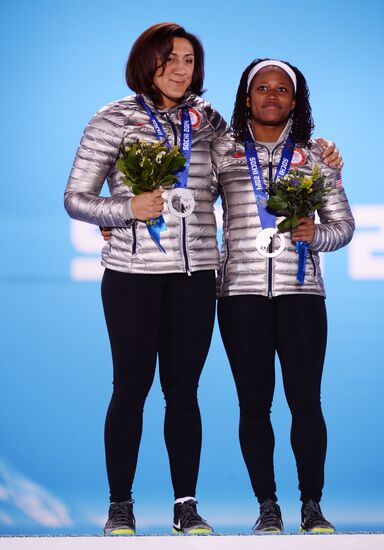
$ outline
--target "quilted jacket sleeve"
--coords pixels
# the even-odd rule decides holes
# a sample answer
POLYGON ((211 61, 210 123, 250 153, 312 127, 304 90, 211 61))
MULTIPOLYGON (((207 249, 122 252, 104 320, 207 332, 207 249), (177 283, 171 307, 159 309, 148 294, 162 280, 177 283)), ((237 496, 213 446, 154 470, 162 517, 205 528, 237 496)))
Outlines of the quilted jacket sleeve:
POLYGON ((321 152, 315 143, 311 148, 311 153, 317 163, 320 164, 332 189, 326 196, 324 203, 318 211, 320 223, 315 225, 315 236, 309 247, 312 251, 321 252, 325 252, 334 251, 348 244, 352 238, 355 228, 355 224, 352 212, 344 189, 341 182, 341 173, 339 170, 330 168, 321 163, 321 152))
POLYGON ((116 171, 116 162, 123 137, 123 126, 118 116, 114 115, 113 110, 107 106, 99 111, 88 124, 85 130, 78 149, 76 155, 66 188, 64 199, 66 209, 71 218, 101 226, 116 227, 123 227, 127 225, 130 212, 128 201, 130 196, 123 191, 112 192, 112 196, 108 197, 99 196, 105 180, 112 172, 116 171))

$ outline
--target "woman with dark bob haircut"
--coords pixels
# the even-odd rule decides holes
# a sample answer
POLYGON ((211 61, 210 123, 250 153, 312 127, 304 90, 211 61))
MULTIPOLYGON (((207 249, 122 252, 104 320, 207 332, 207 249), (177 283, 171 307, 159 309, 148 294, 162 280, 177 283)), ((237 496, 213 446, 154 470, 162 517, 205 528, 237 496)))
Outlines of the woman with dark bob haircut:
POLYGON ((156 104, 161 103, 161 93, 159 89, 153 85, 153 78, 160 65, 165 68, 170 54, 173 48, 173 40, 175 37, 184 39, 189 41, 193 48, 194 54, 194 69, 191 82, 189 86, 189 90, 196 95, 202 95, 204 92, 203 88, 204 74, 204 51, 201 43, 197 37, 186 31, 177 24, 170 23, 155 25, 149 28, 140 35, 133 45, 128 60, 126 67, 126 81, 130 89, 134 90, 138 93, 146 95, 156 104))
MULTIPOLYGON (((161 384, 166 404, 164 432, 175 496, 173 530, 177 533, 209 533, 213 530, 197 512, 195 495, 201 448, 201 421, 197 398, 198 382, 210 345, 215 313, 215 272, 220 266, 214 210, 214 187, 212 157, 215 141, 227 140, 228 128, 223 118, 208 102, 201 98, 204 74, 204 52, 199 40, 176 23, 160 23, 144 31, 135 42, 129 56, 126 73, 128 86, 137 94, 109 104, 96 113, 86 128, 77 153, 65 193, 65 205, 70 217, 110 229, 110 237, 102 252, 102 264, 105 268, 102 283, 102 298, 113 358, 113 392, 105 423, 105 446, 110 495, 109 517, 104 529, 106 535, 135 534, 132 489, 142 429, 143 406, 152 384, 158 357, 161 384), (187 162, 172 190, 157 190, 136 195, 125 185, 117 165, 122 145, 139 139, 151 144, 161 140, 171 145, 180 145, 187 162), (161 233, 161 246, 151 237, 146 221, 158 219, 162 215, 167 226, 161 233), (109 183, 110 196, 101 198, 100 194, 105 178, 109 183)), ((334 151, 331 160, 338 156, 334 151)))
POLYGON ((102 298, 113 358, 113 393, 106 418, 105 431, 106 462, 110 491, 109 517, 104 529, 106 535, 135 534, 132 489, 142 430, 143 407, 152 383, 158 357, 161 384, 166 404, 164 431, 174 491, 174 531, 178 533, 209 533, 213 530, 197 512, 195 496, 201 448, 201 421, 197 398, 198 382, 210 345, 215 313, 215 272, 219 266, 212 188, 211 142, 227 133, 227 123, 201 96, 204 74, 204 51, 199 40, 176 23, 160 23, 149 28, 141 34, 132 47, 127 64, 126 77, 129 86, 136 94, 111 103, 100 110, 87 125, 78 150, 65 193, 65 205, 70 217, 111 229, 111 237, 102 252, 102 264, 105 268, 102 284, 102 298), (124 185, 116 163, 122 145, 138 138, 152 144, 163 138, 165 134, 171 146, 180 144, 190 136, 190 162, 185 189, 189 205, 195 206, 187 212, 171 208, 170 196, 175 189, 149 192, 134 196, 130 188, 124 185), (162 251, 150 235, 145 221, 158 218, 162 213, 167 227, 161 234, 162 251), (105 178, 109 184, 110 197, 100 197, 105 178))

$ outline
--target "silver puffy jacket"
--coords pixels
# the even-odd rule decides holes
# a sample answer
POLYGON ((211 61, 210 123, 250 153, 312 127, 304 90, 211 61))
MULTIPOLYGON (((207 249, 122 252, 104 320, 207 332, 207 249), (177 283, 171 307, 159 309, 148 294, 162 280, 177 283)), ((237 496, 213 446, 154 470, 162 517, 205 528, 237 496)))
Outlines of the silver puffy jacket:
MULTIPOLYGON (((302 286, 296 279, 298 263, 298 256, 295 250, 295 245, 290 238, 290 232, 285 232, 286 248, 279 256, 272 258, 265 258, 258 253, 255 244, 256 236, 262 230, 243 146, 233 141, 230 145, 228 140, 220 140, 215 146, 215 161, 223 207, 223 236, 221 260, 221 271, 218 282, 218 295, 222 297, 245 294, 257 294, 271 297, 286 294, 306 293, 325 296, 324 285, 320 269, 319 252, 334 251, 346 245, 352 238, 355 226, 353 216, 344 190, 341 186, 339 171, 325 165, 321 158, 321 149, 316 142, 312 142, 310 148, 301 148, 293 161, 298 158, 303 164, 296 167, 310 176, 314 164, 318 164, 333 190, 326 195, 325 201, 318 213, 321 223, 316 223, 314 240, 310 243, 306 266, 305 282, 302 286)), ((288 123, 271 154, 266 146, 256 143, 257 151, 263 171, 264 182, 268 181, 270 165, 274 176, 280 159, 284 143, 291 127, 288 123)), ((285 218, 279 217, 276 224, 285 218)))
MULTIPOLYGON (((120 147, 123 142, 138 138, 154 143, 157 139, 152 124, 145 110, 137 104, 134 95, 109 104, 96 113, 86 128, 76 155, 65 193, 65 207, 70 216, 81 221, 112 228, 112 236, 102 250, 102 265, 113 270, 132 273, 167 273, 219 269, 219 255, 216 236, 216 223, 213 206, 213 173, 211 155, 212 141, 228 132, 226 122, 210 104, 194 94, 189 94, 179 106, 156 113, 172 145, 179 144, 181 122, 180 117, 181 107, 189 106, 193 128, 191 160, 187 187, 193 192, 196 205, 194 211, 189 217, 182 219, 169 214, 166 203, 168 191, 164 191, 165 207, 163 213, 168 229, 161 233, 161 242, 167 254, 160 251, 149 235, 146 224, 137 220, 129 220, 128 202, 132 194, 130 189, 122 183, 122 176, 116 165, 120 147), (99 196, 105 180, 107 180, 111 197, 99 196)), ((157 111, 149 98, 144 98, 153 111, 157 111)))

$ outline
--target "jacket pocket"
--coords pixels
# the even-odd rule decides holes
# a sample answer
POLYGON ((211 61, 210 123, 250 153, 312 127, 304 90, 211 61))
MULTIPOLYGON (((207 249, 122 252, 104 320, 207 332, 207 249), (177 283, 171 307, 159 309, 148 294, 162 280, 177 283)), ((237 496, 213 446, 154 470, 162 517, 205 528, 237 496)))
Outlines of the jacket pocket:
POLYGON ((136 254, 137 242, 137 235, 136 220, 132 225, 132 251, 131 249, 132 255, 136 254))
POLYGON ((219 288, 222 292, 224 287, 225 282, 227 267, 229 260, 230 254, 229 241, 228 234, 226 237, 225 247, 226 251, 226 256, 219 272, 218 283, 218 290, 219 288))
POLYGON ((223 264, 222 272, 222 276, 223 280, 226 274, 227 267, 229 260, 230 255, 229 240, 228 236, 227 235, 226 242, 226 257, 223 264))
POLYGON ((316 263, 314 258, 313 253, 312 251, 309 251, 309 256, 312 263, 313 269, 313 274, 315 278, 317 275, 317 268, 316 263))

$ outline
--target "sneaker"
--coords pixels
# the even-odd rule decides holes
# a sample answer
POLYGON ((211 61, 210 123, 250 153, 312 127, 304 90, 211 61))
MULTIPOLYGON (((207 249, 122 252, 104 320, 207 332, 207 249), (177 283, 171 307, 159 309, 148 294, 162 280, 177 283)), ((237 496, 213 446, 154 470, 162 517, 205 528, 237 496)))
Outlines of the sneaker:
POLYGON ((174 512, 173 533, 178 534, 187 534, 191 535, 198 534, 206 534, 213 533, 213 529, 197 512, 196 506, 197 502, 193 498, 182 503, 176 503, 174 506, 174 512))
POLYGON ((275 534, 282 533, 284 528, 281 513, 280 507, 271 499, 266 499, 260 506, 260 515, 252 529, 252 534, 256 535, 261 534, 275 534))
POLYGON ((309 502, 303 503, 301 513, 302 519, 300 531, 310 533, 335 533, 335 527, 329 522, 325 519, 321 511, 319 503, 312 500, 307 501, 309 502))
POLYGON ((121 502, 111 503, 109 510, 109 516, 104 528, 104 535, 135 535, 135 518, 133 512, 133 500, 129 500, 121 502))

